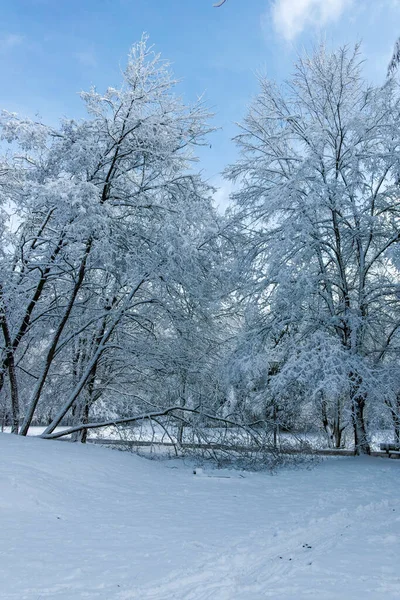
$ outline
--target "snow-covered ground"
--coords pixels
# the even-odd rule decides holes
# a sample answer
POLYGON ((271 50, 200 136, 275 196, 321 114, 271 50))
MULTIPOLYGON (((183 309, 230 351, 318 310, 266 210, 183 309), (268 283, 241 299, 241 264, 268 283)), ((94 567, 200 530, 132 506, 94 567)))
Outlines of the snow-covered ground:
POLYGON ((154 462, 125 453, 102 448, 0 434, 0 600, 261 600, 266 598, 290 600, 398 600, 400 596, 400 460, 372 458, 335 458, 326 460, 311 470, 284 470, 276 474, 204 470, 194 476, 193 468, 179 461, 154 462))

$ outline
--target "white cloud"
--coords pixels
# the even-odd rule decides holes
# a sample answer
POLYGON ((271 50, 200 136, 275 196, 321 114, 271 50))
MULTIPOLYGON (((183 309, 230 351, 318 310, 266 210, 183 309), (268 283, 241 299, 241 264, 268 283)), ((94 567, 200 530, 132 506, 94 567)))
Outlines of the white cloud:
POLYGON ((24 37, 20 35, 8 33, 4 35, 0 36, 0 52, 5 52, 14 48, 22 44, 24 37))
POLYGON ((332 21, 336 21, 350 5, 353 0, 275 0, 272 6, 272 17, 274 26, 277 32, 290 42, 305 29, 309 26, 314 27, 320 27, 325 25, 332 21))

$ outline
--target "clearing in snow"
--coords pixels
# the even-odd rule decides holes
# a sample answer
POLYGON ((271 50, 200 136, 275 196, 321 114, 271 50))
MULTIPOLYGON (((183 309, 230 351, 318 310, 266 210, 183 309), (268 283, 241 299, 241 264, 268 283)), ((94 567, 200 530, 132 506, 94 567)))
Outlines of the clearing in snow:
POLYGON ((374 458, 342 458, 325 460, 313 469, 283 470, 276 475, 230 471, 213 471, 205 467, 193 475, 193 467, 178 461, 154 462, 126 453, 101 448, 0 434, 0 556, 0 600, 261 600, 267 598, 287 600, 395 600, 400 598, 400 502, 399 495, 400 461, 374 458))

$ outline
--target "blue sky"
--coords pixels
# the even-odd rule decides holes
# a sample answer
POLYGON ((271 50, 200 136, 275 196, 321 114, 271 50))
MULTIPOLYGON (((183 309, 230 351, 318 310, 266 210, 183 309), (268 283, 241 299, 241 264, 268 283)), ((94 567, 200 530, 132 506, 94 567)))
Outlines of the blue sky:
MULTIPOLYGON (((178 91, 190 102, 204 92, 208 104, 215 113, 214 125, 223 128, 210 138, 211 148, 202 149, 200 159, 205 173, 215 184, 220 182, 219 174, 223 167, 235 158, 235 148, 230 140, 237 130, 234 123, 243 117, 249 100, 257 91, 255 72, 262 70, 275 79, 283 79, 289 76, 297 53, 323 39, 332 46, 363 40, 367 76, 376 82, 383 79, 394 41, 400 34, 400 0, 227 0, 222 8, 212 8, 212 0, 27 0, 0 0, 1 11, 0 32, 0 76, 2 84, 1 107, 28 115, 40 114, 44 120, 55 123, 60 116, 83 117, 83 109, 77 92, 94 84, 99 89, 118 84, 128 49, 146 31, 160 52, 172 61, 175 74, 182 80, 178 91)), ((224 185, 220 192, 221 202, 227 190, 224 185)))

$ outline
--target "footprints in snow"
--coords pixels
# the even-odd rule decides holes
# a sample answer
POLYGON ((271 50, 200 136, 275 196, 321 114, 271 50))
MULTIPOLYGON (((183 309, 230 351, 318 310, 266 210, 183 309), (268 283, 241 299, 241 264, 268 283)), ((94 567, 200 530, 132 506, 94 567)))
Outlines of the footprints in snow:
MULTIPOLYGON (((312 546, 306 543, 302 545, 302 548, 307 550, 311 550, 312 548, 312 546)), ((312 562, 310 562, 306 564, 309 566, 313 565, 312 564, 312 562)), ((284 558, 283 556, 279 556, 279 559, 283 560, 284 558)), ((288 561, 292 561, 293 560, 291 556, 289 559, 288 557, 288 561)))

